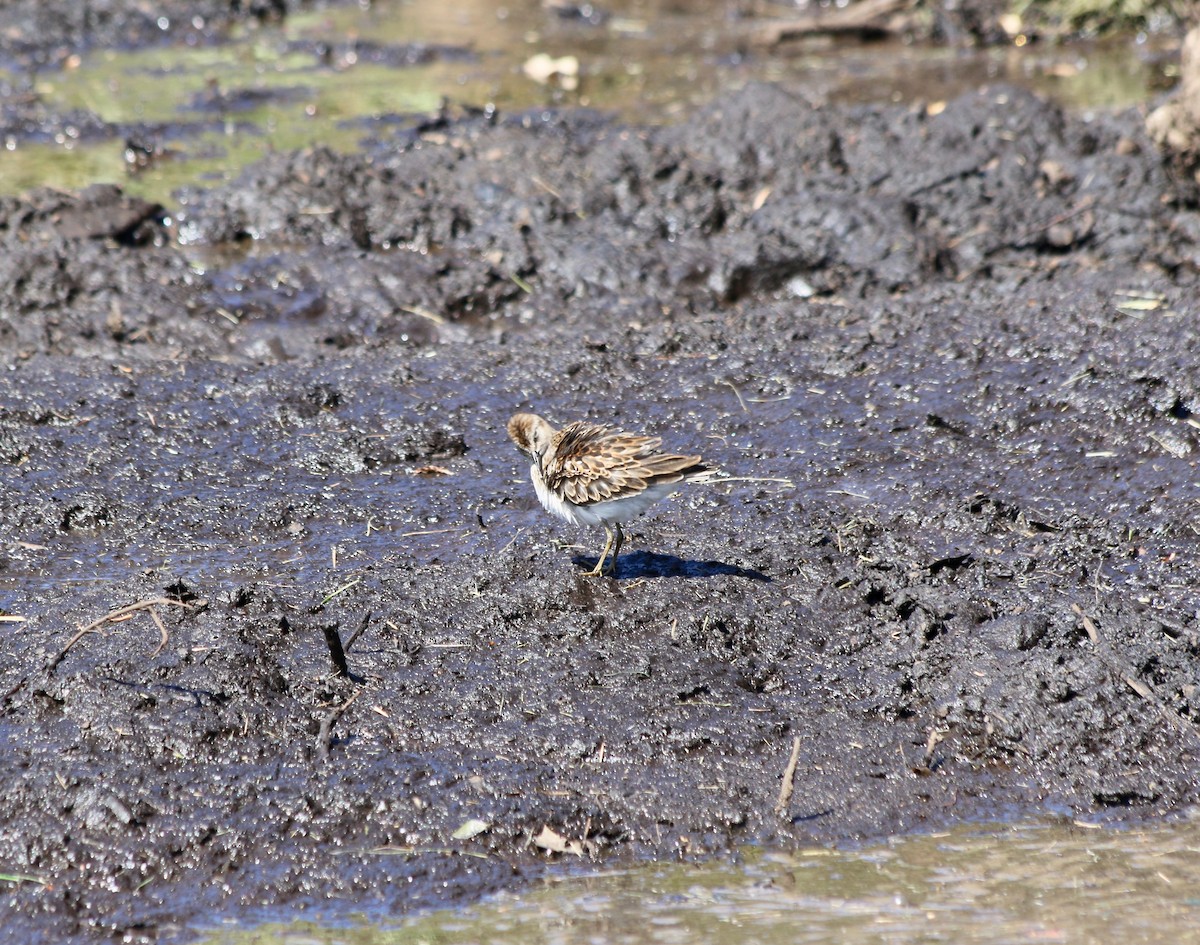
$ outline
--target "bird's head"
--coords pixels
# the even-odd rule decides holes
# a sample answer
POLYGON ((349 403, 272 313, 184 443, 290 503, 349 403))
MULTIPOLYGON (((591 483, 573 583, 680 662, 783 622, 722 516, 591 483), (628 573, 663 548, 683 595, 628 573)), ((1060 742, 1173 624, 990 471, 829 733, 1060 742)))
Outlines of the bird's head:
POLYGON ((517 413, 508 422, 507 429, 509 436, 520 450, 536 460, 543 459, 550 447, 555 432, 547 421, 536 415, 528 413, 517 413))

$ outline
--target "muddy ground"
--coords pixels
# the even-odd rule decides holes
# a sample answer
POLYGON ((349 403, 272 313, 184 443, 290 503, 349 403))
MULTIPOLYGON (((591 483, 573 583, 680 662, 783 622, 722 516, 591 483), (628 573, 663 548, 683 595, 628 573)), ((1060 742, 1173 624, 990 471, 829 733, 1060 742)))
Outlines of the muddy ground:
POLYGON ((7 933, 14 941, 185 938, 228 917, 367 910, 378 917, 519 885, 568 863, 726 856, 750 843, 796 847, 1041 812, 1103 823, 1189 814, 1200 797, 1200 597, 1195 586, 1200 480, 1200 211, 1142 132, 1142 114, 1075 116, 1015 89, 989 88, 939 107, 813 107, 789 90, 755 85, 669 128, 635 129, 583 111, 488 115, 457 109, 439 120, 382 122, 362 154, 279 153, 227 188, 191 191, 166 212, 105 187, 0 200, 0 615, 4 657, 0 670, 0 873, 7 933), (583 416, 654 433, 721 466, 732 481, 688 489, 638 522, 615 580, 584 578, 603 537, 547 518, 502 427, 511 412, 532 407, 558 423, 583 416), (794 740, 801 748, 786 811, 775 810, 794 740), (335 674, 332 639, 346 645, 349 676, 335 674))

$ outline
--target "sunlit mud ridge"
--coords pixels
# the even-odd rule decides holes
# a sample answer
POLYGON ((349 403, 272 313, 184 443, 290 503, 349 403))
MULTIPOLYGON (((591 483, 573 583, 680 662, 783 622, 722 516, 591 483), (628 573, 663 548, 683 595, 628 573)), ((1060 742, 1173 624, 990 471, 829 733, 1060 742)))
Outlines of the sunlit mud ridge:
POLYGON ((170 211, 106 187, 0 200, 0 632, 0 862, 13 937, 71 942, 102 935, 145 942, 263 907, 404 910, 520 885, 571 858, 611 864, 902 833, 971 819, 1046 813, 1120 825, 1188 810, 1197 800, 1197 458, 1200 364, 1197 214, 1135 112, 1077 116, 1013 87, 991 87, 933 107, 817 107, 779 87, 752 84, 671 127, 644 128, 575 109, 509 115, 457 111, 397 126, 360 154, 317 148, 275 154, 230 185, 190 189, 170 211), (692 484, 633 523, 615 577, 590 577, 596 534, 546 519, 504 428, 512 414, 533 409, 558 423, 578 418, 656 434, 721 469, 730 481, 692 484))

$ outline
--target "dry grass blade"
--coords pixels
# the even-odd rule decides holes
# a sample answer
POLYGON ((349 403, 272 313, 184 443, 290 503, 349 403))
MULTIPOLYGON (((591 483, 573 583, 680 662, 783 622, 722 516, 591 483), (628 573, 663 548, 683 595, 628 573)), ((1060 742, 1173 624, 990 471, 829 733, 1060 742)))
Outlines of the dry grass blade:
POLYGON ((704 484, 718 484, 730 482, 773 483, 782 485, 787 488, 795 488, 795 484, 793 480, 785 478, 763 477, 732 477, 722 476, 706 479, 700 479, 692 480, 704 484))
MULTIPOLYGON (((436 847, 398 846, 378 846, 361 852, 370 855, 384 856, 395 855, 413 857, 425 855, 438 855, 452 857, 463 856, 485 860, 489 858, 487 854, 463 849, 436 847)), ((348 850, 342 851, 334 850, 332 855, 358 855, 358 851, 348 850)))
POLYGON ((361 582, 361 578, 356 578, 339 587, 331 592, 320 601, 319 607, 323 606, 328 603, 341 594, 355 586, 361 582))
POLYGON ((442 316, 422 308, 415 306, 399 306, 400 310, 405 312, 428 320, 439 325, 445 324, 447 320, 442 316))
POLYGON ((720 382, 723 384, 733 390, 741 408, 745 414, 750 412, 745 400, 740 391, 732 382, 727 380, 720 382))

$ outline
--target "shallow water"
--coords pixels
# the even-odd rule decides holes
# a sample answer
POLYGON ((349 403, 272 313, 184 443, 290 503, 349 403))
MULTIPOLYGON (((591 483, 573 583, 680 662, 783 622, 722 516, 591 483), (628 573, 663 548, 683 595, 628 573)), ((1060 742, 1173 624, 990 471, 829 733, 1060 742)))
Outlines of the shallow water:
POLYGON ((66 70, 36 75, 31 88, 49 114, 91 113, 112 127, 110 134, 95 138, 69 124, 47 126, 45 139, 8 137, 0 193, 15 193, 43 184, 71 190, 98 181, 121 183, 129 191, 170 205, 171 194, 181 186, 226 181, 269 152, 322 144, 350 152, 372 133, 372 123, 381 116, 428 116, 444 101, 463 106, 494 106, 505 113, 554 105, 579 105, 612 111, 639 122, 667 121, 729 89, 760 80, 784 82, 812 100, 938 102, 986 83, 1009 82, 1034 89, 1075 107, 1109 107, 1139 104, 1173 81, 1174 56, 1148 43, 1085 47, 1035 46, 972 50, 818 39, 771 48, 748 42, 757 20, 732 20, 722 3, 692 3, 685 12, 665 0, 607 4, 608 19, 593 21, 558 17, 531 1, 497 7, 477 2, 450 5, 430 0, 378 0, 366 9, 353 6, 289 17, 281 26, 241 31, 222 44, 94 51, 74 60, 66 70), (539 83, 522 69, 537 54, 575 58, 577 88, 557 77, 539 83), (139 168, 127 160, 129 139, 158 148, 148 167, 139 168))
MULTIPOLYGON (((402 919, 367 914, 346 925, 309 921, 222 930, 204 940, 215 945, 254 943, 435 943, 516 942, 544 944, 584 942, 602 945, 685 943, 692 945, 827 943, 965 943, 1062 942, 1112 943, 1188 941, 1200 921, 1200 824, 1183 822, 1130 831, 1063 822, 1001 826, 962 826, 950 832, 904 837, 855 849, 814 848, 791 854, 750 853, 742 864, 662 865, 627 871, 567 874, 525 894, 496 896, 473 908, 440 911, 402 919)), ((433 858, 455 855, 445 849, 408 854, 433 858)))

